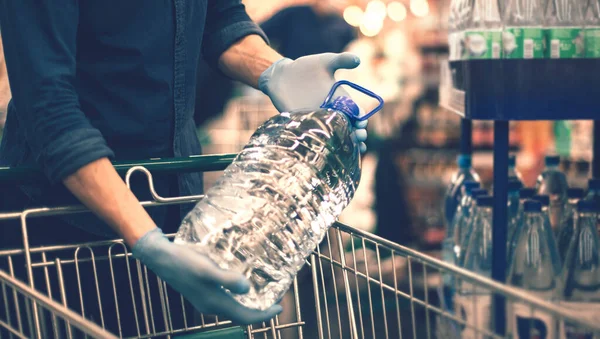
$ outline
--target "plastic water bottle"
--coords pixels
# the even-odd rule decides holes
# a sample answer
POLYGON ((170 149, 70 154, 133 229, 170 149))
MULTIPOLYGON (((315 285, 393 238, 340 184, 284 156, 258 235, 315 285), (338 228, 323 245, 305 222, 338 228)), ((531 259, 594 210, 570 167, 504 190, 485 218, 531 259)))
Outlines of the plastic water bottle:
MULTIPOLYGON (((596 216, 598 211, 593 203, 589 201, 580 201, 577 206, 578 215, 575 233, 570 244, 564 267, 565 273, 565 283, 562 306, 571 309, 584 316, 591 316, 594 321, 600 321, 600 239, 596 230, 596 216)), ((594 338, 594 334, 583 328, 579 328, 574 324, 561 322, 561 332, 564 338, 594 338)))
POLYGON ((469 59, 499 59, 502 55, 502 20, 498 5, 498 1, 492 0, 474 0, 473 13, 470 27, 465 30, 465 36, 466 52, 469 59))
POLYGON ((517 242, 516 235, 519 234, 521 228, 522 228, 524 216, 524 202, 531 199, 535 196, 536 190, 533 188, 521 188, 519 191, 519 201, 518 222, 514 225, 514 229, 510 232, 510 227, 507 237, 508 242, 507 255, 507 265, 510 265, 512 258, 514 252, 516 247, 517 242))
POLYGON ((582 4, 587 2, 575 0, 549 0, 546 7, 547 11, 545 17, 545 27, 548 43, 546 53, 546 57, 555 59, 572 58, 579 58, 584 56, 584 33, 583 29, 584 23, 584 17, 583 13, 584 7, 582 4))
POLYGON ((584 35, 585 39, 584 43, 585 49, 585 58, 600 58, 600 1, 589 1, 589 4, 584 12, 585 14, 585 18, 584 35))
POLYGON ((455 264, 461 268, 464 264, 464 260, 467 248, 474 225, 474 224, 478 223, 479 205, 478 201, 480 197, 487 196, 487 190, 483 189, 473 189, 472 192, 471 205, 469 215, 469 217, 465 219, 463 223, 459 224, 455 230, 454 235, 454 242, 455 246, 454 250, 455 254, 455 264))
MULTIPOLYGON (((542 205, 539 201, 527 200, 524 204, 524 219, 517 235, 517 243, 510 266, 507 283, 514 286, 527 290, 533 295, 549 301, 557 301, 560 291, 561 263, 551 229, 547 225, 542 210, 542 205)), ((546 338, 556 338, 557 330, 556 319, 550 314, 536 310, 532 311, 531 307, 517 300, 507 306, 508 312, 509 328, 514 338, 534 338, 541 333, 546 333, 546 338)))
MULTIPOLYGON (((588 191, 584 199, 586 201, 592 201, 596 204, 596 208, 600 211, 600 179, 589 179, 588 186, 588 191)), ((599 233, 600 231, 600 216, 599 214, 597 221, 597 226, 599 233)))
POLYGON ((583 198, 584 194, 584 190, 580 188, 570 188, 568 191, 568 196, 567 215, 565 223, 561 227, 557 233, 557 237, 556 237, 559 253, 564 263, 567 253, 568 248, 573 236, 576 227, 577 205, 579 201, 583 198))
POLYGON ((242 304, 253 309, 267 309, 284 295, 305 260, 324 237, 328 229, 352 199, 360 179, 360 158, 359 145, 352 131, 351 119, 364 120, 383 107, 383 100, 371 92, 347 81, 340 81, 334 85, 320 110, 283 113, 272 118, 259 127, 245 147, 225 170, 223 175, 185 218, 176 236, 175 242, 192 246, 209 257, 222 268, 243 273, 252 285, 248 294, 233 296, 242 304), (339 85, 347 85, 377 99, 381 104, 365 116, 359 117, 359 108, 349 97, 340 97, 330 100, 339 85))
POLYGON ((544 15, 544 10, 546 6, 546 1, 542 0, 509 0, 505 14, 505 28, 503 34, 503 57, 509 59, 535 59, 544 58, 544 51, 545 39, 543 27, 544 15))
MULTIPOLYGON (((492 245, 492 208, 493 198, 490 196, 479 196, 477 199, 478 210, 476 220, 473 226, 472 234, 469 239, 464 261, 464 268, 472 271, 482 276, 491 277, 492 257, 493 250, 492 245)), ((457 294, 455 300, 457 314, 463 314, 466 325, 462 331, 462 338, 483 338, 483 336, 476 333, 474 329, 489 329, 490 321, 491 295, 490 290, 470 283, 464 280, 459 280, 457 294)))
POLYGON ((549 196, 550 200, 549 214, 552 227, 555 232, 560 228, 560 224, 564 222, 566 216, 567 196, 569 186, 565 174, 558 169, 560 158, 557 156, 547 156, 545 159, 546 167, 538 177, 536 186, 538 194, 549 196))
MULTIPOLYGON (((521 182, 517 180, 509 180, 507 187, 508 195, 508 217, 507 215, 508 226, 507 239, 509 240, 513 237, 520 222, 521 212, 520 197, 519 193, 522 186, 521 182)), ((507 262, 511 262, 510 261, 512 254, 512 249, 511 242, 507 241, 507 262)))
POLYGON ((472 169, 471 156, 466 154, 462 154, 457 157, 458 171, 453 174, 444 199, 444 220, 446 228, 448 229, 449 225, 453 222, 454 216, 462 198, 463 190, 462 186, 467 181, 471 181, 480 182, 480 179, 477 173, 472 169))

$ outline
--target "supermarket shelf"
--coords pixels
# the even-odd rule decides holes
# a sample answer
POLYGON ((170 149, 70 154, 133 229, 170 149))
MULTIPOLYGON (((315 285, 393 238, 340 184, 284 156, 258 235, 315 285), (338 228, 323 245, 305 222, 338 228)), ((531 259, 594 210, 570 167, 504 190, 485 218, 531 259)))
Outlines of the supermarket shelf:
POLYGON ((582 120, 600 119, 600 114, 597 110, 600 98, 600 64, 597 59, 540 59, 536 60, 474 60, 449 62, 453 86, 440 86, 440 105, 467 119, 480 120, 582 120))

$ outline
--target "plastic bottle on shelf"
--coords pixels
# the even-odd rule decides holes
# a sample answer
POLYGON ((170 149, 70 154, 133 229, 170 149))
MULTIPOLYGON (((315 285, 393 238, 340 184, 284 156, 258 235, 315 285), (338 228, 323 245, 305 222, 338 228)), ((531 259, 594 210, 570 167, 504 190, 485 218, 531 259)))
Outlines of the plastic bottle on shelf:
MULTIPOLYGON (((557 301, 560 295, 562 267, 552 232, 544 221, 541 202, 533 200, 527 200, 524 204, 524 217, 521 227, 516 235, 517 243, 509 268, 507 283, 526 290, 531 294, 548 301, 557 301)), ((550 314, 536 310, 532 310, 529 305, 516 301, 507 304, 508 322, 508 327, 511 331, 514 338, 537 338, 541 333, 545 333, 545 338, 556 338, 557 330, 556 319, 550 314)))
MULTIPOLYGON (((472 234, 468 242, 467 249, 465 253, 464 268, 485 277, 491 277, 492 257, 493 250, 492 245, 492 208, 493 198, 490 196, 478 196, 477 201, 478 210, 477 213, 477 222, 473 224, 472 234)), ((456 314, 462 314, 466 325, 461 333, 463 338, 483 338, 483 336, 475 332, 475 329, 490 329, 491 291, 480 286, 472 284, 464 280, 459 280, 457 292, 455 300, 456 308, 456 314)))
POLYGON ((460 60, 461 53, 459 49, 458 34, 458 5, 461 0, 451 0, 450 5, 448 19, 448 31, 449 61, 460 60))
POLYGON ((535 59, 544 58, 544 53, 545 37, 543 28, 544 16, 544 9, 546 5, 546 1, 542 0, 508 0, 508 4, 504 16, 503 46, 503 57, 509 59, 535 59))
POLYGON ((588 58, 600 58, 600 1, 596 0, 590 0, 587 7, 584 11, 584 18, 585 22, 584 27, 584 35, 585 57, 588 58))
POLYGON ((565 174, 559 170, 560 157, 556 156, 546 156, 545 161, 546 167, 538 177, 536 187, 538 194, 549 196, 550 200, 549 215, 553 230, 556 232, 560 228, 560 224, 565 223, 567 200, 567 194, 569 186, 565 174))
POLYGON ((465 38, 466 54, 468 59, 498 59, 502 57, 502 20, 497 0, 474 0, 472 19, 469 26, 465 31, 465 38))
POLYGON ((284 295, 307 257, 321 241, 329 228, 352 199, 360 179, 360 158, 359 145, 353 133, 351 120, 366 118, 381 108, 382 100, 374 94, 351 83, 343 81, 337 83, 328 95, 324 109, 279 114, 268 120, 254 133, 249 142, 225 170, 223 175, 184 219, 175 238, 176 243, 191 246, 210 257, 221 268, 241 272, 249 281, 251 286, 248 294, 232 296, 248 308, 267 309, 284 295), (359 118, 359 108, 349 97, 340 97, 329 100, 337 87, 343 83, 379 99, 380 106, 365 116, 359 118))
MULTIPOLYGON (((509 180, 507 189, 508 193, 508 215, 507 219, 508 223, 507 240, 511 240, 520 222, 521 213, 520 202, 520 197, 519 193, 522 186, 521 182, 517 180, 509 180)), ((512 255, 512 249, 511 242, 507 241, 507 262, 509 261, 512 255)))
POLYGON ((454 215, 461 200, 463 192, 463 184, 467 181, 471 181, 480 182, 480 179, 478 175, 471 166, 471 156, 466 154, 462 154, 457 157, 458 171, 453 174, 444 199, 444 222, 447 229, 454 219, 454 215))
POLYGON ((544 22, 548 44, 546 47, 546 57, 555 59, 572 58, 579 58, 584 56, 584 33, 583 29, 584 23, 584 18, 583 11, 585 6, 583 4, 588 2, 577 0, 548 0, 549 2, 545 9, 547 9, 544 22))
POLYGON ((483 198, 482 202, 486 202, 485 197, 487 197, 487 191, 483 189, 474 189, 472 192, 472 204, 469 215, 469 218, 464 221, 455 231, 455 237, 454 241, 455 247, 455 264, 460 267, 464 267, 464 261, 468 244, 475 227, 479 222, 480 205, 479 198, 483 198))
MULTIPOLYGON (((480 184, 474 181, 466 181, 463 186, 465 191, 460 204, 457 209, 454 219, 447 231, 445 239, 442 244, 442 259, 446 262, 452 264, 456 264, 456 256, 455 252, 457 248, 455 241, 455 231, 463 228, 462 225, 469 220, 472 207, 472 190, 478 188, 480 184)), ((443 296, 446 307, 450 310, 454 310, 453 302, 455 291, 455 286, 454 275, 446 273, 442 274, 443 280, 443 296)))
MULTIPOLYGON (((591 201, 595 202, 596 206, 597 209, 600 210, 600 179, 596 178, 593 178, 588 180, 588 191, 584 199, 586 201, 591 201)), ((597 221, 597 226, 600 233, 600 215, 599 213, 597 221)))
POLYGON ((515 225, 515 226, 511 233, 510 228, 507 236, 508 246, 507 250, 507 254, 509 258, 506 263, 510 263, 511 258, 513 253, 516 246, 516 241, 515 236, 519 231, 520 228, 522 228, 522 222, 524 215, 524 201, 531 199, 535 196, 536 192, 535 188, 520 188, 519 191, 519 208, 518 215, 519 221, 515 225))
POLYGON ((508 159, 508 176, 509 180, 518 181, 522 184, 523 182, 522 176, 520 172, 516 170, 516 158, 514 155, 510 155, 508 159))
POLYGON ((565 260, 568 248, 573 236, 574 231, 576 227, 577 205, 579 201, 583 198, 584 194, 584 190, 580 188, 569 188, 568 193, 567 217, 565 218, 565 222, 559 230, 556 239, 559 252, 560 256, 563 261, 565 260))
MULTIPOLYGON (((580 201, 577 205, 577 223, 574 235, 570 244, 564 266, 565 280, 562 306, 575 311, 581 315, 591 317, 595 321, 600 321, 600 239, 596 227, 596 216, 598 212, 595 205, 589 201, 580 201)), ((594 334, 574 324, 560 322, 562 338, 594 338, 594 334)))

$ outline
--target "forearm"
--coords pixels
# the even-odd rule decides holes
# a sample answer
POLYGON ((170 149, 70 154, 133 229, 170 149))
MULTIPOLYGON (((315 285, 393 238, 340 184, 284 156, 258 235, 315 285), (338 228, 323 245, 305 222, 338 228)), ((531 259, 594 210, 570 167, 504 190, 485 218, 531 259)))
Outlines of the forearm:
POLYGON ((249 35, 240 40, 223 53, 219 59, 219 67, 225 74, 234 79, 256 88, 258 87, 258 79, 263 72, 275 62, 283 57, 271 48, 267 44, 259 35, 249 35))
POLYGON ((156 227, 153 221, 123 181, 107 158, 102 158, 84 166, 64 180, 65 185, 79 200, 107 223, 116 232, 121 235, 128 245, 132 246, 148 231, 156 227))

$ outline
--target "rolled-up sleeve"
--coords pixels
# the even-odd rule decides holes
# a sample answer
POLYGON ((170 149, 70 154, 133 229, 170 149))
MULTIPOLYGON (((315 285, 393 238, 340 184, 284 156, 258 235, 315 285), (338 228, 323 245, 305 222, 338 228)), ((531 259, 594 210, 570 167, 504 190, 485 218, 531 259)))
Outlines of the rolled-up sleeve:
POLYGON ((268 43, 267 37, 260 27, 250 19, 241 0, 208 0, 207 17, 203 41, 203 55, 207 62, 213 66, 217 65, 219 57, 225 51, 233 44, 243 37, 253 34, 259 35, 268 43))
POLYGON ((90 162, 105 157, 112 157, 113 153, 98 130, 92 126, 81 109, 75 86, 76 62, 76 42, 78 22, 78 0, 0 0, 0 22, 10 83, 19 125, 24 127, 27 143, 38 164, 52 182, 60 181, 90 162))

